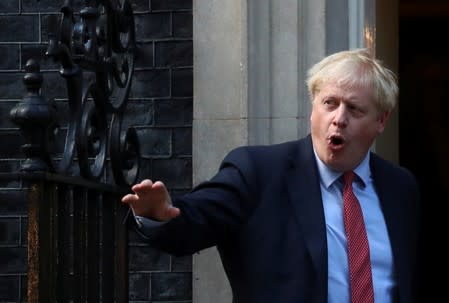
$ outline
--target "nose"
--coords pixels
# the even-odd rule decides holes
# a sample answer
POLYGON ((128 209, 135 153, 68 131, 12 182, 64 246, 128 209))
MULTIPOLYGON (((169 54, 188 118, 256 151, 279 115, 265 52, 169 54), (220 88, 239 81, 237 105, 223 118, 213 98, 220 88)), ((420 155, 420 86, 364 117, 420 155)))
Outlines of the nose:
POLYGON ((333 125, 340 127, 345 127, 347 124, 348 123, 347 110, 344 104, 340 104, 335 110, 334 113, 333 122, 332 120, 333 125))

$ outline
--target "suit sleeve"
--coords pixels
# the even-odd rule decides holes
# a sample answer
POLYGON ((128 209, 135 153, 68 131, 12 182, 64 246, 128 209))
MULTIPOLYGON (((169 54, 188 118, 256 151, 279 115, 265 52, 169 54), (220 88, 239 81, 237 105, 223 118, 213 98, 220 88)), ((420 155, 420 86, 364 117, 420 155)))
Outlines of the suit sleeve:
POLYGON ((246 148, 238 148, 225 157, 216 175, 208 181, 200 184, 188 194, 173 199, 173 204, 181 210, 180 216, 161 226, 154 228, 150 234, 146 234, 146 240, 153 246, 175 255, 184 255, 191 254, 205 248, 216 245, 233 237, 248 218, 256 206, 257 197, 255 193, 256 183, 254 176, 253 164, 246 148))

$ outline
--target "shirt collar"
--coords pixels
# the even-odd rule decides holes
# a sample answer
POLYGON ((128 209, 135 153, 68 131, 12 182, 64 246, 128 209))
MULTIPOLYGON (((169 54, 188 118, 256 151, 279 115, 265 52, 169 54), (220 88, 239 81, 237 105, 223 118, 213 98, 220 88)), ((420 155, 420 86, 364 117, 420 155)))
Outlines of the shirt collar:
MULTIPOLYGON (((316 153, 315 148, 314 151, 315 157, 322 184, 327 188, 329 188, 342 174, 341 172, 337 172, 333 170, 324 164, 321 160, 316 153)), ((362 161, 354 170, 354 172, 362 182, 364 187, 368 183, 371 173, 369 164, 370 158, 370 152, 368 152, 365 157, 362 161)))

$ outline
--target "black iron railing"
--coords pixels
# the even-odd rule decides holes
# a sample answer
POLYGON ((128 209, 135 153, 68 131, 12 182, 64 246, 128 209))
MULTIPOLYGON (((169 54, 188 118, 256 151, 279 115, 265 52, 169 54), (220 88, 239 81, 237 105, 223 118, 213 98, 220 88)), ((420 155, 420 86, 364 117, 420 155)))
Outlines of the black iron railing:
POLYGON ((123 188, 107 184, 89 181, 82 178, 44 172, 20 172, 16 173, 0 173, 0 181, 19 181, 28 203, 28 271, 27 275, 28 281, 27 297, 29 302, 128 302, 128 259, 127 252, 128 238, 126 225, 128 209, 119 203, 120 198, 125 192, 123 188))
POLYGON ((66 82, 69 113, 68 121, 58 121, 58 109, 53 101, 44 99, 42 89, 43 77, 37 60, 32 59, 27 62, 23 79, 26 89, 25 97, 10 112, 11 119, 19 126, 24 139, 22 150, 24 157, 18 172, 0 173, 0 180, 16 180, 26 194, 28 206, 28 302, 128 302, 127 230, 125 226, 128 210, 120 202, 121 196, 129 191, 129 186, 135 182, 139 171, 139 144, 135 128, 122 129, 134 68, 135 34, 132 8, 129 0, 85 0, 83 8, 75 15, 71 0, 66 0, 61 9, 61 15, 52 20, 54 31, 50 36, 46 54, 60 64, 60 75, 66 82), (56 155, 52 148, 57 133, 66 133, 62 154, 56 155))

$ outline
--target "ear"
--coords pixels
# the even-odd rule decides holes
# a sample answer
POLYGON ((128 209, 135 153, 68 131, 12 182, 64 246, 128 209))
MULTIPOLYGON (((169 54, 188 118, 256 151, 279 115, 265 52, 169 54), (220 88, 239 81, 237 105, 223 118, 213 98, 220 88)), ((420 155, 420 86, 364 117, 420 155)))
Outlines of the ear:
POLYGON ((377 122, 378 122, 378 133, 381 134, 384 130, 387 122, 391 112, 385 111, 379 114, 377 122))

